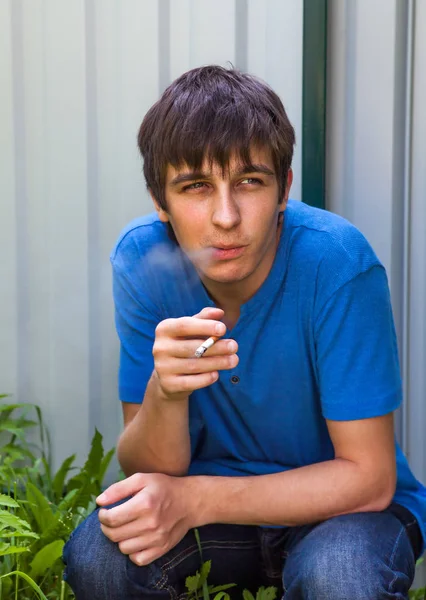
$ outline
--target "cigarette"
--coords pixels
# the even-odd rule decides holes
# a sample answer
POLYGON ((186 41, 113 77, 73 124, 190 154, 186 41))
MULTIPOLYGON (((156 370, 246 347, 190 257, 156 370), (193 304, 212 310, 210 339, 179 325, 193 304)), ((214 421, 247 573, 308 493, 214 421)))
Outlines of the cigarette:
POLYGON ((213 336, 211 337, 210 337, 197 348, 195 352, 195 357, 199 358, 203 356, 203 355, 209 348, 213 346, 213 345, 219 338, 220 337, 213 336))

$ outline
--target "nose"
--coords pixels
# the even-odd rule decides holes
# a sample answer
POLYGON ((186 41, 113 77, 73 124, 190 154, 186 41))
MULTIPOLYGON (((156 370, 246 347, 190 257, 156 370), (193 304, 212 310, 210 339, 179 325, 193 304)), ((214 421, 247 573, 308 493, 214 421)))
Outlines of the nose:
POLYGON ((225 185, 217 190, 216 196, 214 199, 212 219, 212 223, 218 227, 227 230, 229 230, 237 226, 241 222, 241 217, 239 207, 233 196, 232 191, 227 185, 225 185))

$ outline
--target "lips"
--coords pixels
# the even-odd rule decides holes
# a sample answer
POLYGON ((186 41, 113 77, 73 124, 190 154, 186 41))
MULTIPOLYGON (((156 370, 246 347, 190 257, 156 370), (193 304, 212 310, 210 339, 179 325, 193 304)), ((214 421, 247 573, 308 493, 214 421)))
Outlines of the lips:
POLYGON ((213 258, 219 260, 227 260, 239 257, 244 253, 246 246, 219 246, 215 247, 212 247, 213 258))

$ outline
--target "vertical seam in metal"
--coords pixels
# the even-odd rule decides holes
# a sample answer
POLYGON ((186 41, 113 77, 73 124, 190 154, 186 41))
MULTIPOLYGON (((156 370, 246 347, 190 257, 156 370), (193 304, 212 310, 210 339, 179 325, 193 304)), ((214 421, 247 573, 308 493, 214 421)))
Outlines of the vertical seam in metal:
POLYGON ((235 64, 236 68, 242 71, 247 71, 248 55, 248 7, 247 0, 235 0, 235 64))
POLYGON ((403 392, 402 418, 401 442, 403 451, 408 455, 409 402, 410 387, 409 382, 410 333, 409 331, 410 323, 409 297, 410 287, 410 240, 411 228, 410 224, 411 214, 411 175, 412 153, 412 125, 411 121, 412 111, 413 60, 414 28, 414 0, 408 0, 407 37, 406 66, 406 76, 405 81, 406 89, 405 102, 404 163, 404 187, 403 200, 404 212, 403 217, 404 221, 403 226, 403 273, 402 324, 402 370, 403 392))
POLYGON ((29 280, 28 206, 27 172, 27 163, 25 104, 24 49, 24 38, 23 5, 22 0, 11 2, 12 54, 13 130, 14 134, 14 159, 16 234, 16 261, 17 269, 16 276, 17 306, 17 383, 16 393, 18 402, 27 402, 30 390, 30 362, 31 358, 27 341, 29 333, 30 311, 29 297, 27 292, 29 280))
POLYGON ((325 208, 325 177, 326 171, 325 163, 326 107, 326 68, 327 46, 327 0, 310 1, 304 0, 303 9, 303 49, 302 100, 302 197, 303 201, 316 207, 325 208))
POLYGON ((87 247, 88 333, 88 356, 89 368, 88 379, 89 393, 88 422, 89 444, 91 439, 91 435, 95 428, 100 423, 102 386, 101 377, 101 362, 98 349, 101 345, 101 326, 99 309, 100 303, 100 229, 99 217, 100 209, 99 186, 97 97, 98 93, 96 74, 97 67, 96 12, 94 0, 86 0, 84 7, 85 60, 86 146, 87 233, 87 247))
POLYGON ((170 0, 159 0, 158 7, 158 61, 159 75, 158 79, 159 87, 159 92, 161 95, 170 83, 170 0))

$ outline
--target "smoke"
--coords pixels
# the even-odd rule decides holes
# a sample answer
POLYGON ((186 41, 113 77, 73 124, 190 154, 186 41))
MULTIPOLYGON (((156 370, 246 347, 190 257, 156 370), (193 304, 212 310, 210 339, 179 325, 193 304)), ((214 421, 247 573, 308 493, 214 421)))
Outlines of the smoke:
POLYGON ((170 297, 171 294, 184 295, 188 303, 195 291, 202 283, 199 275, 212 264, 212 252, 210 248, 202 248, 185 252, 178 246, 165 243, 161 243, 151 247, 137 262, 134 266, 141 280, 148 281, 152 297, 158 296, 160 298, 170 297))

